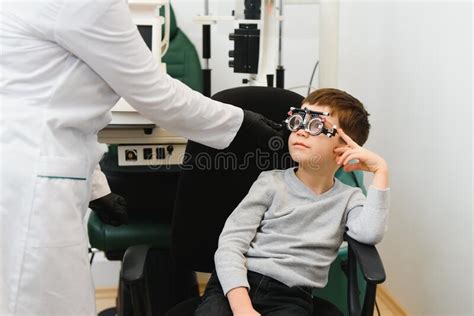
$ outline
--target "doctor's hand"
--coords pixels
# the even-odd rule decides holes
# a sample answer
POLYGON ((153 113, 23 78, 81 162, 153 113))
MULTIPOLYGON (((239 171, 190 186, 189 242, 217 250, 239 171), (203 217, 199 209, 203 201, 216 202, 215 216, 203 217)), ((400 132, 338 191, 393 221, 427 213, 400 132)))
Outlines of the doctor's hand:
POLYGON ((114 226, 119 226, 123 224, 127 224, 128 222, 127 205, 125 199, 121 196, 114 193, 109 193, 109 194, 97 199, 90 202, 88 207, 97 213, 102 222, 114 226))
POLYGON ((243 122, 236 137, 247 143, 253 143, 254 141, 256 147, 267 149, 278 150, 282 148, 287 141, 289 134, 282 124, 277 123, 258 113, 246 110, 244 110, 244 117, 243 122))

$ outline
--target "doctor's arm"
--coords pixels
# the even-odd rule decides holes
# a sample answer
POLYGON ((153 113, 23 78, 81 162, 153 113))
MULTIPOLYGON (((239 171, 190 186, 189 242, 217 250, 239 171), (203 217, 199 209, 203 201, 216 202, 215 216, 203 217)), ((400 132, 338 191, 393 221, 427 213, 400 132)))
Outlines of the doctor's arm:
POLYGON ((118 95, 122 97, 140 113, 160 126, 179 135, 215 148, 225 148, 233 139, 242 123, 243 111, 236 107, 209 99, 160 71, 159 66, 141 37, 132 19, 126 1, 109 0, 107 1, 79 1, 65 2, 57 18, 54 37, 58 44, 83 61, 101 77, 118 95))
POLYGON ((241 126, 243 118, 243 111, 236 107, 209 99, 160 71, 159 66, 144 42, 131 18, 128 6, 125 1, 112 0, 110 1, 76 1, 64 3, 57 18, 54 37, 56 42, 83 61, 99 75, 118 95, 122 97, 142 114, 164 128, 187 138, 215 148, 224 148, 228 146, 241 126))
POLYGON ((219 239, 219 243, 218 248, 215 254, 215 261, 216 271, 225 295, 226 295, 234 315, 244 314, 249 315, 256 313, 253 308, 248 294, 249 282, 248 284, 246 261, 245 255, 249 248, 251 242, 254 238, 265 212, 269 207, 273 198, 271 188, 270 174, 264 172, 259 176, 250 189, 247 195, 228 218, 219 239))

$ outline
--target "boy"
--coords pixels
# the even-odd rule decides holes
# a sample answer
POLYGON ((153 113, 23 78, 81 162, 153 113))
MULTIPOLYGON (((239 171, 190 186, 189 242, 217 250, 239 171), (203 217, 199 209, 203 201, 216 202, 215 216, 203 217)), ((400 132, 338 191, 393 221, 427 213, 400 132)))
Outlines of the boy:
POLYGON ((195 315, 215 316, 234 315, 312 315, 312 288, 326 286, 329 267, 336 257, 345 231, 354 239, 367 244, 376 244, 383 238, 388 212, 388 167, 383 158, 362 147, 367 139, 370 127, 368 115, 360 101, 345 92, 335 89, 320 89, 310 94, 303 102, 302 109, 292 108, 286 123, 292 132, 288 140, 290 155, 298 164, 297 168, 262 172, 250 189, 248 194, 228 218, 219 239, 219 246, 215 255, 216 273, 212 274, 201 305, 197 309, 195 315), (333 177, 342 165, 345 171, 362 170, 375 174, 366 199, 360 189, 347 186, 333 177), (356 163, 349 164, 354 159, 356 163))

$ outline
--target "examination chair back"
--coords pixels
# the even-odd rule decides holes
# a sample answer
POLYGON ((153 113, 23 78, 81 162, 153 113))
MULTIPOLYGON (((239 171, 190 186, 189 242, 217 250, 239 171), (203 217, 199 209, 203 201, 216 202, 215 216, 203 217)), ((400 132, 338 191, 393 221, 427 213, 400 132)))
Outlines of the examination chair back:
MULTIPOLYGON (((172 225, 172 253, 177 263, 181 266, 195 271, 210 272, 214 269, 214 254, 217 248, 217 241, 226 219, 246 195, 250 187, 262 171, 277 169, 285 169, 294 165, 288 153, 287 140, 290 132, 286 132, 286 139, 276 138, 269 140, 269 149, 260 148, 256 147, 254 142, 246 137, 236 138, 230 146, 223 150, 218 150, 193 142, 189 140, 186 150, 186 159, 178 186, 172 225)), ((258 87, 242 87, 222 91, 214 95, 213 99, 236 105, 245 109, 260 113, 276 122, 282 122, 291 106, 299 106, 304 97, 291 91, 276 88, 258 87)), ((251 131, 256 134, 260 131, 251 131)))

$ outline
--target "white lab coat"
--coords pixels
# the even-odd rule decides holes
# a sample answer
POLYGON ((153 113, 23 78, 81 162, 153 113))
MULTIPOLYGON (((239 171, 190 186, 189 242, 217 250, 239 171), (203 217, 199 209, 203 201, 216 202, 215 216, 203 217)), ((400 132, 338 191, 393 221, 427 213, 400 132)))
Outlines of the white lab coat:
POLYGON ((108 124, 111 118, 110 110, 121 95, 144 116, 168 130, 185 137, 216 148, 224 148, 232 141, 243 120, 243 113, 240 109, 208 99, 162 73, 132 22, 127 4, 122 0, 38 0, 30 2, 14 0, 2 1, 0 14, 1 72, 0 91, 1 95, 0 172, 1 231, 0 304, 0 315, 95 315, 94 290, 88 261, 86 240, 82 223, 90 197, 91 175, 105 149, 97 143, 97 132, 108 124))
POLYGON ((97 165, 94 169, 90 179, 90 185, 91 189, 90 196, 90 201, 92 201, 102 197, 112 192, 108 184, 107 178, 100 168, 100 165, 97 165))

